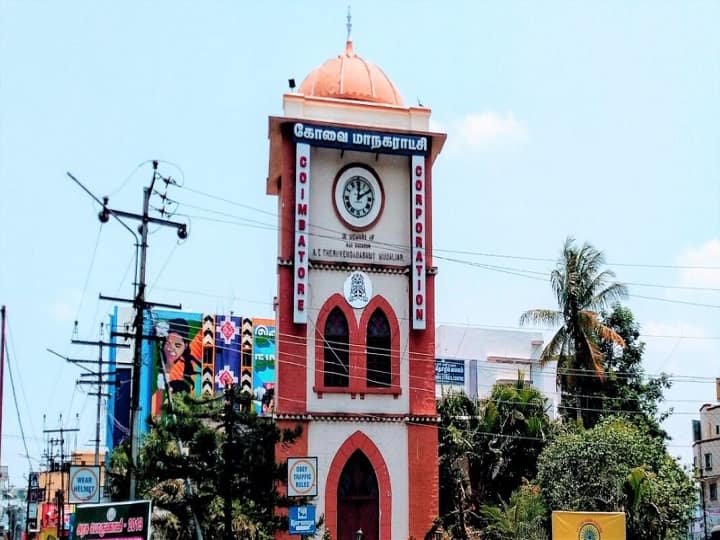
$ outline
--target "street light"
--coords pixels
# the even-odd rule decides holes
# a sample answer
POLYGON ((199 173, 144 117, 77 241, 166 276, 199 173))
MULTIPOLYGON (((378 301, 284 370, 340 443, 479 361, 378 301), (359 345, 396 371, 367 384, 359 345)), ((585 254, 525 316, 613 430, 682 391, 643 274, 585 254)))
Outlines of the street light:
POLYGON ((364 534, 361 528, 357 530, 355 534, 355 540, 364 540, 364 534))

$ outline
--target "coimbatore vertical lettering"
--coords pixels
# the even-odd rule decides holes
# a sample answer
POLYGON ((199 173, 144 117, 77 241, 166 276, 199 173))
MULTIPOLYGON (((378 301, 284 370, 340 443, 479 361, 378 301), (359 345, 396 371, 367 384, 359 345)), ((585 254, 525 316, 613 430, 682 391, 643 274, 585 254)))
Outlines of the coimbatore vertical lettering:
POLYGON ((309 222, 310 176, 310 146, 305 143, 296 143, 296 158, 295 213, 294 271, 294 285, 293 302, 294 310, 293 321, 297 324, 307 324, 307 318, 308 254, 309 234, 308 230, 309 222))

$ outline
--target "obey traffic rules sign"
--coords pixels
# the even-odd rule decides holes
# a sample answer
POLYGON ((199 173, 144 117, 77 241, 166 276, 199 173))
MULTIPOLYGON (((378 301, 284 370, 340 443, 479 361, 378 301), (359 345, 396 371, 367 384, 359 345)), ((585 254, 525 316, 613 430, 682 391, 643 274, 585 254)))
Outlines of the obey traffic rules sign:
POLYGON ((69 494, 68 502, 73 504, 94 503, 98 503, 100 498, 100 466, 70 466, 69 494))
POLYGON ((317 496, 317 457, 292 457, 288 459, 288 486, 287 495, 290 497, 296 497, 317 496))

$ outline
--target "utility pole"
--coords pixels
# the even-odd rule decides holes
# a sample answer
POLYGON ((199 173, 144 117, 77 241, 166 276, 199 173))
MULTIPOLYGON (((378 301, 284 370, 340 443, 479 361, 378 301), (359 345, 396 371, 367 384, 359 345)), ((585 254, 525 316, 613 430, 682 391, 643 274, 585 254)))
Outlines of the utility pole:
MULTIPOLYGON (((59 468, 61 488, 56 491, 56 496, 58 512, 58 538, 61 540, 67 537, 65 533, 64 524, 65 485, 65 472, 67 468, 66 459, 64 448, 65 442, 64 437, 65 433, 79 431, 79 428, 61 428, 57 429, 44 429, 43 433, 59 433, 59 439, 51 439, 51 443, 57 442, 60 447, 60 464, 59 468)), ((54 452, 49 458, 54 461, 54 452)))
MULTIPOLYGON (((2 432, 3 414, 2 404, 4 400, 3 390, 4 386, 4 368, 5 360, 6 338, 5 332, 6 322, 6 308, 4 304, 0 309, 1 324, 0 337, 0 433, 2 432)), ((1 442, 2 438, 0 436, 0 465, 2 462, 2 449, 1 442)))
POLYGON ((122 344, 102 341, 104 324, 101 323, 100 334, 101 332, 100 340, 96 341, 90 341, 74 339, 70 342, 74 344, 94 346, 98 347, 98 360, 80 360, 67 358, 66 361, 77 364, 93 364, 97 365, 97 371, 85 369, 89 372, 81 374, 81 377, 96 377, 96 381, 83 379, 76 381, 77 385, 97 385, 97 391, 89 394, 97 397, 96 410, 96 420, 95 447, 94 466, 100 466, 99 451, 100 445, 102 397, 109 397, 109 393, 101 391, 104 385, 112 385, 116 384, 116 379, 105 380, 104 377, 115 377, 116 371, 103 372, 103 348, 130 348, 130 344, 122 344))
POLYGON ((131 232, 138 243, 137 236, 120 218, 132 219, 140 222, 138 229, 140 233, 139 246, 140 250, 139 257, 140 261, 136 284, 137 286, 135 297, 131 300, 119 298, 99 296, 102 299, 132 303, 135 309, 134 330, 134 348, 131 387, 130 433, 131 453, 129 467, 129 500, 136 500, 137 479, 136 474, 139 443, 140 423, 139 404, 140 374, 142 363, 142 349, 145 311, 150 307, 157 306, 180 309, 180 306, 148 302, 145 297, 148 229, 149 223, 175 228, 180 239, 185 240, 188 235, 187 224, 158 218, 150 217, 150 199, 154 192, 155 183, 159 178, 168 185, 174 183, 172 179, 163 177, 158 173, 158 161, 154 160, 150 185, 144 188, 142 215, 108 207, 109 198, 104 196, 102 202, 69 173, 66 174, 102 206, 98 219, 105 224, 112 216, 131 232))
POLYGON ((224 540, 233 540, 232 521, 232 478, 231 457, 234 448, 235 430, 235 398, 234 385, 226 385, 225 393, 224 414, 223 421, 225 432, 225 441, 223 447, 224 473, 223 485, 224 497, 224 540))

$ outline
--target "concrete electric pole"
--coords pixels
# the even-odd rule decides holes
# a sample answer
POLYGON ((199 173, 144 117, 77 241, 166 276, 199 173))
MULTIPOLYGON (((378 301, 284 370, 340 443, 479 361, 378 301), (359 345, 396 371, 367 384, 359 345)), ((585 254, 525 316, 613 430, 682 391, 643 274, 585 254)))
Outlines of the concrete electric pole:
MULTIPOLYGON (((144 338, 144 317, 147 309, 154 306, 181 309, 181 306, 149 302, 146 299, 146 271, 149 224, 171 227, 176 229, 178 237, 183 241, 188 235, 187 224, 150 216, 150 198, 154 192, 155 184, 159 178, 171 184, 171 179, 166 179, 158 173, 158 161, 153 161, 153 171, 150 183, 144 190, 142 215, 108 207, 109 200, 106 196, 101 201, 86 188, 71 174, 66 174, 103 207, 98 215, 101 222, 106 223, 111 216, 117 220, 134 235, 139 248, 139 268, 137 277, 135 298, 130 299, 101 296, 100 299, 132 303, 135 309, 134 330, 134 349, 131 385, 130 435, 131 449, 129 472, 129 500, 136 500, 137 480, 136 469, 139 445, 140 421, 139 406, 140 374, 142 363, 142 345, 144 338), (121 217, 141 222, 138 228, 140 238, 123 222, 121 217)), ((127 337, 125 334, 114 334, 127 337)))

